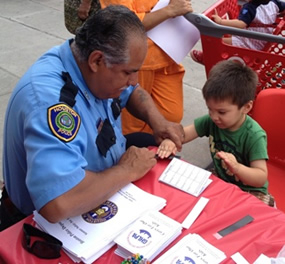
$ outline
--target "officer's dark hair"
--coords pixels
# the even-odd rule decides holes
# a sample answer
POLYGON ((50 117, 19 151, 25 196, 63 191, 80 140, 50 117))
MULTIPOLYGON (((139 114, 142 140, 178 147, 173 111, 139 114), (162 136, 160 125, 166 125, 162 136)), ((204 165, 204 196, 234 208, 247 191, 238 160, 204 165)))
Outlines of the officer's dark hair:
POLYGON ((142 23, 134 12, 133 12, 126 7, 121 5, 110 5, 105 8, 99 10, 87 19, 85 23, 81 27, 77 29, 75 37, 75 50, 80 60, 86 61, 93 50, 101 50, 104 54, 105 61, 107 64, 123 64, 128 62, 130 57, 128 52, 129 50, 128 44, 130 39, 140 37, 146 41, 145 29, 142 23))
POLYGON ((206 101, 213 99, 217 101, 229 100, 240 108, 247 103, 255 98, 257 84, 258 82, 258 77, 255 71, 246 65, 236 61, 228 60, 218 62, 210 71, 208 78, 205 84, 202 89, 203 96, 206 101))

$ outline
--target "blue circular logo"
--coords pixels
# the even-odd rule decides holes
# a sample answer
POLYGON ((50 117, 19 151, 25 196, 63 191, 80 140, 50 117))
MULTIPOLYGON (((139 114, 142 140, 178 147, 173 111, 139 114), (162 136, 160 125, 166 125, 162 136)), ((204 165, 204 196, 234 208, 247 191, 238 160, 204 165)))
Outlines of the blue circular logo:
POLYGON ((82 217, 86 222, 91 223, 100 223, 105 222, 112 218, 117 214, 118 210, 118 209, 117 205, 112 202, 107 200, 107 201, 102 204, 96 208, 82 215, 82 217))

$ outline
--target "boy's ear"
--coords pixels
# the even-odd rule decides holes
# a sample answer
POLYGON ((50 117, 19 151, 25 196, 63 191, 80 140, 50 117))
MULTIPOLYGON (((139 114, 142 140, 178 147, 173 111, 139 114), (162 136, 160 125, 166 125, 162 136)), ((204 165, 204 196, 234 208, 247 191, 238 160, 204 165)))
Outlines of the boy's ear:
POLYGON ((245 104, 243 108, 244 108, 243 112, 246 114, 248 114, 252 108, 253 106, 253 101, 251 100, 245 104))

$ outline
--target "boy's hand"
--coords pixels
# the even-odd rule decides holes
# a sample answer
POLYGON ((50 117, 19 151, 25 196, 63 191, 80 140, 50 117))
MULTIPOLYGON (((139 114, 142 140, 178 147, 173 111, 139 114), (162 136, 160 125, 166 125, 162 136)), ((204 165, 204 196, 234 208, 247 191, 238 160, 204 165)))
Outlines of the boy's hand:
POLYGON ((223 160, 228 169, 232 174, 236 175, 238 174, 239 166, 240 165, 237 161, 234 155, 233 154, 222 151, 221 151, 217 153, 216 152, 216 156, 223 160))
POLYGON ((157 150, 156 155, 157 153, 158 157, 162 159, 165 158, 169 157, 171 154, 175 155, 177 151, 177 149, 174 143, 174 142, 169 139, 164 139, 161 143, 157 150))

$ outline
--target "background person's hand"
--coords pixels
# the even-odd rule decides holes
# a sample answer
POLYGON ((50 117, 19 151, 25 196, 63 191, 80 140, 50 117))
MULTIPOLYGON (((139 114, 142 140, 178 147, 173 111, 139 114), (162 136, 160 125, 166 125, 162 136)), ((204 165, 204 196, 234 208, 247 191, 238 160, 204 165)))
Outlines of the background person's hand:
POLYGON ((215 14, 214 14, 211 16, 214 22, 218 24, 221 24, 222 19, 218 14, 217 10, 215 8, 215 14))
POLYGON ((167 8, 169 8, 169 12, 171 12, 171 15, 174 19, 174 17, 181 16, 193 11, 192 5, 190 0, 170 0, 169 4, 168 4, 167 8))
POLYGON ((81 0, 81 3, 78 10, 78 16, 82 21, 86 20, 89 15, 89 13, 91 6, 91 1, 93 0, 81 0))

